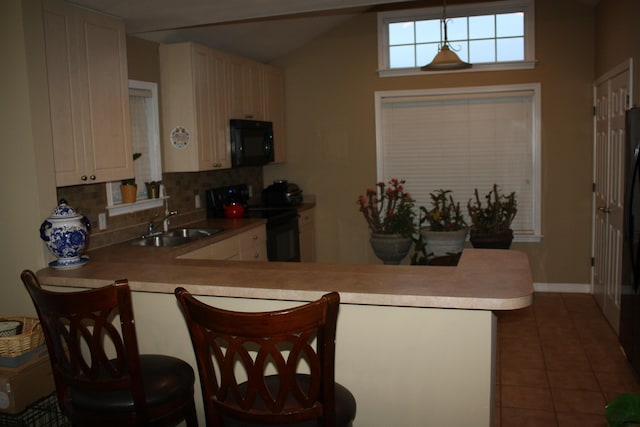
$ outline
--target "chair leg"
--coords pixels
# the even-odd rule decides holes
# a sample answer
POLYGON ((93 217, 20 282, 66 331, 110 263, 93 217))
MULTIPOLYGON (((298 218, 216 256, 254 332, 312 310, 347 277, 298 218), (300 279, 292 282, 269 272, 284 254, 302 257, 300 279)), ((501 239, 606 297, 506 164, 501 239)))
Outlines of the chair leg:
POLYGON ((195 400, 192 398, 185 409, 185 419, 187 427, 198 427, 198 422, 196 408, 195 404, 195 400))

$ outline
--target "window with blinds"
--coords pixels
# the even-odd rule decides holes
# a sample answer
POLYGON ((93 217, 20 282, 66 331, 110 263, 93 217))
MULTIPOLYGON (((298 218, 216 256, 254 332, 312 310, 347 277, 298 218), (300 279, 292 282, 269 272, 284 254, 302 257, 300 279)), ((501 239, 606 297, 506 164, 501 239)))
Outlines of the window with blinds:
POLYGON ((120 191, 120 181, 107 183, 107 200, 110 216, 119 215, 162 205, 163 199, 149 199, 145 183, 162 180, 162 171, 160 147, 158 104, 158 94, 157 83, 133 80, 129 80, 129 99, 131 123, 132 152, 141 154, 133 163, 135 181, 137 185, 137 200, 134 205, 126 208, 118 208, 122 203, 122 197, 120 191))
POLYGON ((512 227, 518 241, 534 241, 540 238, 540 85, 525 85, 404 92, 376 92, 377 147, 378 181, 387 181, 391 178, 405 179, 407 188, 420 206, 430 207, 430 193, 440 189, 451 190, 455 200, 459 202, 468 221, 466 205, 477 187, 482 203, 495 182, 503 193, 517 192, 518 211, 512 227))

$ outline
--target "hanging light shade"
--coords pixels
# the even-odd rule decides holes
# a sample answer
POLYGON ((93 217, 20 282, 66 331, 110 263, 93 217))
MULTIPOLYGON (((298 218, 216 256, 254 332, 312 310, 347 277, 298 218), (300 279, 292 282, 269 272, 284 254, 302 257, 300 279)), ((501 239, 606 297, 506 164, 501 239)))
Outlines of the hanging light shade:
POLYGON ((447 34, 446 2, 446 0, 444 2, 442 23, 444 28, 444 40, 441 44, 439 51, 434 58, 431 63, 421 67, 421 71, 439 71, 463 69, 471 68, 471 64, 461 60, 455 52, 450 49, 447 34))

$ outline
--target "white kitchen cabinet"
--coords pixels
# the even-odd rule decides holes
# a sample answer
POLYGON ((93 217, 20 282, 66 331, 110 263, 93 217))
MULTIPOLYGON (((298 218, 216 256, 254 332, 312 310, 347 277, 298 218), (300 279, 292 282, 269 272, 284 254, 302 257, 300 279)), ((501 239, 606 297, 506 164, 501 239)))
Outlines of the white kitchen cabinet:
POLYGON ((229 119, 240 119, 263 120, 265 116, 264 111, 264 64, 259 63, 250 59, 232 55, 228 55, 228 59, 227 69, 229 105, 229 119))
POLYGON ((285 162, 286 158, 285 111, 284 106, 284 79, 282 71, 277 67, 270 65, 264 65, 263 69, 264 81, 264 120, 273 122, 274 146, 274 163, 285 162))
POLYGON ((133 177, 133 166, 129 109, 125 27, 123 22, 114 18, 72 6, 61 0, 43 0, 43 15, 49 97, 51 116, 54 161, 57 186, 114 181, 133 177))
POLYGON ((309 209, 299 212, 298 224, 299 230, 300 254, 301 262, 315 262, 315 232, 314 213, 314 209, 309 209))
POLYGON ((160 45, 160 63, 163 128, 164 132, 162 140, 164 159, 164 172, 176 172, 202 171, 231 168, 231 163, 227 106, 227 93, 225 71, 228 55, 191 42, 165 45, 160 45))
POLYGON ((262 225, 223 240, 193 251, 180 256, 179 258, 188 259, 230 260, 251 261, 267 261, 266 232, 266 226, 262 225))

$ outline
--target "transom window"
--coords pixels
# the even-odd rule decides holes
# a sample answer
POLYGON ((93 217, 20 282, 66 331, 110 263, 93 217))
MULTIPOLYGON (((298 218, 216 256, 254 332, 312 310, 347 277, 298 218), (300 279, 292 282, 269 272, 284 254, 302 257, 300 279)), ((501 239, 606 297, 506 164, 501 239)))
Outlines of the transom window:
MULTIPOLYGON (((447 7, 446 12, 447 34, 450 47, 463 61, 472 63, 474 67, 482 69, 528 68, 532 66, 533 54, 533 0, 508 0, 503 2, 475 4, 447 7)), ((420 71, 420 67, 429 63, 436 55, 444 39, 444 27, 442 21, 443 7, 386 12, 378 14, 379 48, 379 66, 381 75, 409 74, 420 71)))

